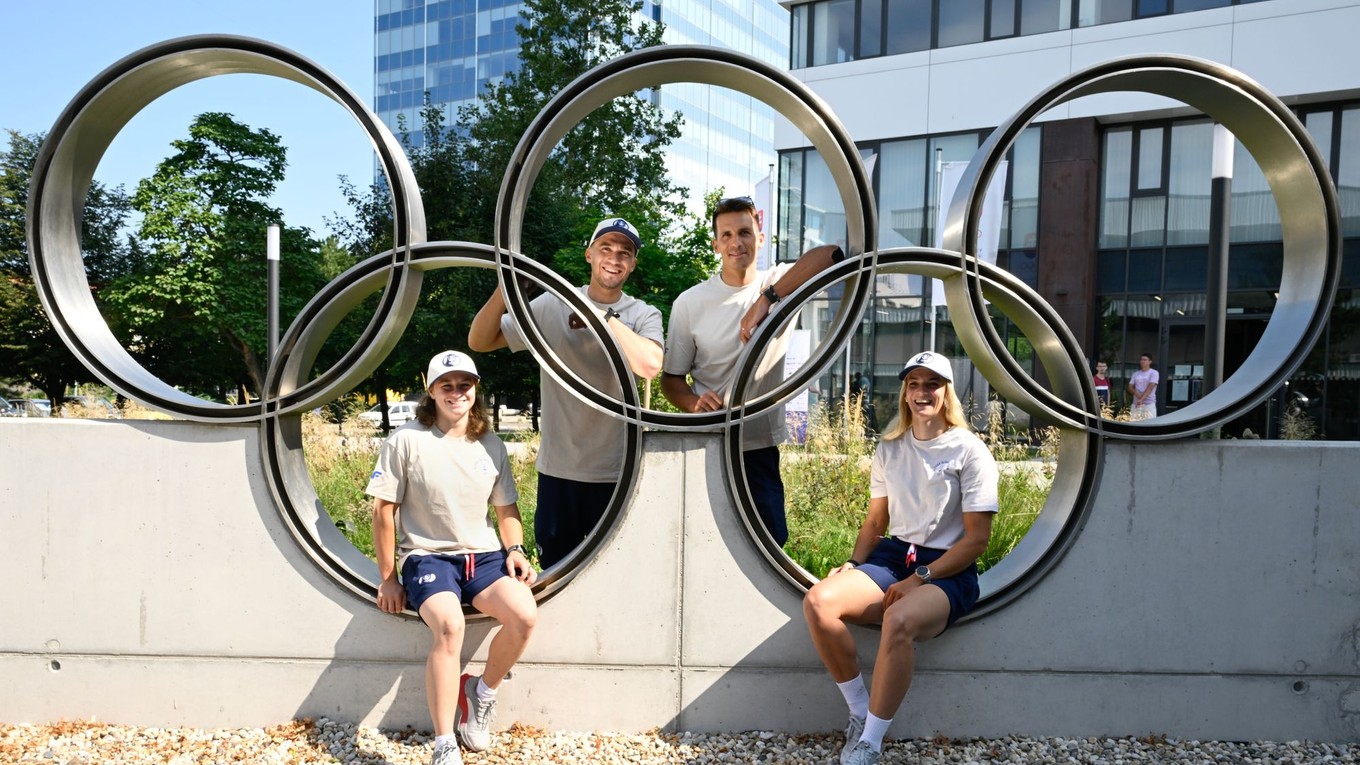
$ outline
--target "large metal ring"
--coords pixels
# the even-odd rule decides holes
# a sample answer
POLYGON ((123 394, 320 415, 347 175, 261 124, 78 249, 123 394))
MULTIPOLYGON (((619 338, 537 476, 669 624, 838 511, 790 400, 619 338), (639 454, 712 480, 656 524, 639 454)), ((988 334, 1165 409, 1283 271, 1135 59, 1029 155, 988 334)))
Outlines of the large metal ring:
MULTIPOLYGON (((1207 396, 1178 411, 1135 422, 1100 421, 1099 412, 1084 406, 1066 390, 1049 391, 1033 380, 1005 350, 1005 345, 988 318, 976 271, 946 287, 946 297, 960 340, 972 360, 1005 397, 1035 415, 1069 426, 1104 431, 1112 437, 1149 440, 1185 437, 1226 424, 1264 400, 1301 365, 1325 327, 1340 279, 1342 237, 1338 199, 1325 163, 1304 126, 1280 100, 1256 82, 1229 67, 1189 56, 1147 55, 1116 59, 1076 72, 1038 95, 990 135, 973 157, 950 204, 943 242, 946 250, 975 253, 983 197, 993 174, 1017 136, 1046 109, 1083 96, 1122 90, 1141 91, 1180 100, 1222 123, 1241 141, 1261 167, 1279 208, 1283 237, 1284 266, 1278 301, 1259 342, 1238 370, 1207 396)), ((1078 344, 1054 312, 1048 311, 1044 323, 1059 329, 1057 342, 1033 345, 1047 368, 1061 356, 1072 356, 1078 344)))
MULTIPOLYGON (((407 268, 410 245, 425 240, 425 218, 417 183, 397 140, 356 94, 322 67, 283 47, 248 37, 212 35, 178 38, 144 48, 109 67, 82 89, 57 119, 35 161, 26 228, 36 289, 56 331, 80 360, 102 380, 123 395, 185 419, 213 422, 257 421, 271 413, 299 412, 340 396, 370 375, 400 337, 419 296, 420 276, 407 268), (232 73, 262 74, 295 81, 337 102, 360 124, 371 140, 393 193, 395 231, 388 280, 374 317, 351 348, 332 367, 308 383, 280 393, 281 368, 269 363, 265 394, 259 402, 228 405, 204 401, 166 384, 135 361, 114 337, 90 292, 81 256, 80 233, 84 199, 99 161, 120 130, 143 108, 172 89, 203 78, 232 73)), ((298 334, 295 325, 282 347, 298 334)))

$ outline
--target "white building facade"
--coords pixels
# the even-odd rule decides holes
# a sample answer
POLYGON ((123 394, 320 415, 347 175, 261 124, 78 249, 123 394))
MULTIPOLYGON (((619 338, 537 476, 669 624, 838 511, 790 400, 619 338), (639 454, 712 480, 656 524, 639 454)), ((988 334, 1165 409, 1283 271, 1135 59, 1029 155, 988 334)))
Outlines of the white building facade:
MULTIPOLYGON (((1200 57, 1236 68, 1275 93, 1299 115, 1328 161, 1342 204, 1346 260, 1331 325, 1304 367, 1264 405, 1225 428, 1227 435, 1282 436, 1280 414, 1300 411, 1329 439, 1360 439, 1360 188, 1360 49, 1353 37, 1360 24, 1360 1, 1338 0, 818 0, 785 4, 792 17, 791 67, 840 115, 872 168, 881 248, 935 244, 936 161, 967 161, 988 134, 1046 87, 1093 64, 1132 54, 1172 53, 1200 57)), ((1143 353, 1151 354, 1160 373, 1158 412, 1174 411, 1198 398, 1203 371, 1212 122, 1182 104, 1146 94, 1116 93, 1076 100, 1048 111, 1020 137, 1010 154, 997 262, 1033 287, 1062 314, 1091 359, 1109 363, 1117 399, 1143 353)), ((1258 167, 1238 144, 1234 165, 1224 370, 1228 376, 1255 346, 1273 308, 1280 281, 1281 253, 1278 213, 1258 167)), ((930 298, 918 277, 880 277, 878 295, 846 364, 851 379, 863 372, 872 377, 875 403, 895 409, 896 372, 909 354, 930 346, 930 298)), ((780 154, 778 256, 788 260, 805 246, 843 237, 842 205, 820 157, 801 134, 781 119, 774 139, 780 154)), ((961 356, 942 310, 934 347, 961 356)), ((838 369, 824 387, 842 391, 846 372, 838 369)), ((1013 338, 1016 357, 1028 364, 1025 341, 1013 338)))

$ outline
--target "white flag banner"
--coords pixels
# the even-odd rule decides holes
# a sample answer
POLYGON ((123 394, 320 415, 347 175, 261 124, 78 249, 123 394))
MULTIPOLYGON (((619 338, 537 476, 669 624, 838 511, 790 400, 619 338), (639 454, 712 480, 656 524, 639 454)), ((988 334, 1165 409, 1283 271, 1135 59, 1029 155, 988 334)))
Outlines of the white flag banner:
POLYGON ((772 234, 774 201, 772 177, 768 176, 756 184, 754 191, 753 200, 757 209, 757 217, 765 236, 763 243, 757 252, 756 265, 758 270, 768 270, 773 264, 772 234))
MULTIPOLYGON (((809 391, 805 389, 785 403, 785 413, 788 432, 792 442, 800 444, 805 443, 808 423, 809 391)), ((812 335, 811 330, 795 329, 789 332, 790 339, 785 358, 784 375, 785 379, 793 375, 809 359, 812 335)))
MULTIPOLYGON (((978 248, 977 257, 989 264, 996 264, 1004 202, 1004 190, 1009 164, 1003 160, 998 166, 985 195, 977 236, 978 248)), ((938 205, 934 247, 941 248, 945 220, 949 205, 969 164, 969 162, 942 162, 939 199, 943 201, 938 205)), ((941 280, 932 279, 932 305, 941 306, 946 303, 941 280)))

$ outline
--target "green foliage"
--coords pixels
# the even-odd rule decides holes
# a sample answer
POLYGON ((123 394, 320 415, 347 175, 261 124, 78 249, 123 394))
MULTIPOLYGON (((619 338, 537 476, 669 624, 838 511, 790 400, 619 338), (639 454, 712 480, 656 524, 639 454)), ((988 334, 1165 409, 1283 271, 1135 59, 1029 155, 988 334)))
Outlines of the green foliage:
MULTIPOLYGON (((177 152, 159 164, 152 177, 140 182, 131 204, 143 217, 138 236, 147 248, 143 262, 113 282, 106 297, 131 334, 142 340, 131 348, 134 357, 163 379, 197 390, 220 390, 223 381, 233 381, 242 391, 262 390, 267 342, 265 237, 267 226, 281 219, 280 212, 265 201, 283 178, 287 151, 270 130, 254 130, 222 112, 200 114, 189 127, 189 137, 171 142, 177 152)), ((284 324, 324 283, 318 244, 305 229, 281 229, 280 311, 284 324)))
MULTIPOLYGON (((487 89, 474 105, 453 116, 427 102, 421 112, 421 143, 402 136, 424 200, 429 239, 493 243, 495 205, 504 173, 518 141, 533 117, 570 82, 600 61, 662 41, 660 25, 633 22, 639 3, 623 0, 550 2, 531 0, 522 9, 520 68, 487 89)), ((556 267, 575 284, 588 280, 582 251, 594 224, 607 215, 622 215, 638 226, 646 241, 635 280, 655 271, 659 281, 669 262, 663 234, 681 211, 666 173, 663 151, 679 133, 679 118, 667 118, 643 96, 619 97, 598 109, 566 136, 541 170, 527 201, 520 249, 524 255, 556 267)), ((425 274, 421 301, 400 342, 366 389, 418 389, 427 358, 445 348, 464 348, 470 321, 498 283, 492 271, 458 268, 425 274)), ((360 192, 346 183, 352 216, 338 225, 342 241, 358 259, 391 247, 391 216, 386 190, 376 186, 360 192)), ((537 399, 539 368, 531 355, 498 351, 476 359, 486 371, 481 389, 499 400, 526 402, 537 399)), ((671 295, 669 288, 655 294, 630 287, 629 292, 649 302, 671 295)))
POLYGON ((781 472, 786 490, 786 517, 789 529, 789 539, 785 548, 789 556, 819 578, 849 558, 859 529, 865 517, 869 498, 869 471, 875 443, 864 437, 863 408, 855 400, 847 413, 843 407, 832 408, 821 402, 810 410, 806 440, 803 445, 787 444, 781 447, 781 472))
MULTIPOLYGON (((49 400, 60 401, 68 386, 77 381, 90 379, 90 375, 53 329, 33 284, 25 236, 28 195, 34 164, 43 140, 42 134, 25 135, 10 129, 7 148, 0 155, 0 328, 0 367, 6 379, 30 385, 43 391, 49 400)), ((120 232, 129 211, 129 200, 120 188, 110 189, 94 181, 86 197, 81 230, 82 255, 90 288, 98 295, 117 274, 135 265, 140 254, 133 244, 120 238, 120 232)))

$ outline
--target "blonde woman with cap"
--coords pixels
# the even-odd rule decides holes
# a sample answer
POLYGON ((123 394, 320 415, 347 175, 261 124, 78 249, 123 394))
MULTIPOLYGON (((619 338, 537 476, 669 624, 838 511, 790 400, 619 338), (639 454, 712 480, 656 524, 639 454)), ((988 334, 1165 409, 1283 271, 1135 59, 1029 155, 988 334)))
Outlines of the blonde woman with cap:
POLYGON ((997 505, 997 466, 985 444, 969 430, 953 385, 951 365, 946 357, 926 351, 911 358, 900 374, 899 414, 881 440, 872 462, 869 508, 850 559, 813 587, 804 598, 804 611, 815 648, 848 703, 850 717, 840 761, 848 765, 871 765, 881 761, 883 738, 911 683, 914 670, 914 644, 936 637, 974 607, 979 594, 976 562, 987 546, 997 505), (858 665, 855 642, 848 623, 882 623, 871 689, 866 687, 858 665))
POLYGON ((366 491, 375 498, 372 530, 380 577, 377 605, 383 612, 398 614, 409 604, 430 628, 434 639, 426 662, 426 694, 436 738, 434 765, 461 765, 460 743, 473 752, 489 748, 497 690, 525 648, 536 621, 536 603, 529 587, 537 577, 522 548, 523 530, 506 448, 490 427, 490 417, 477 397, 478 372, 472 359, 457 350, 436 354, 427 367, 427 390, 417 408, 416 419, 396 429, 383 445, 366 491), (501 626, 491 643, 482 676, 459 673, 466 603, 496 619, 501 626), (496 525, 489 519, 488 503, 495 508, 496 525))

